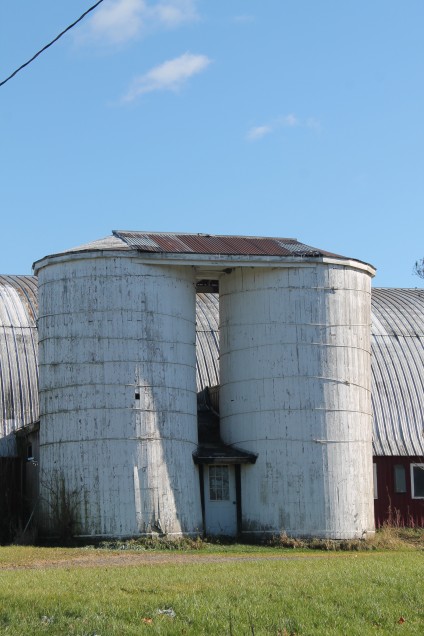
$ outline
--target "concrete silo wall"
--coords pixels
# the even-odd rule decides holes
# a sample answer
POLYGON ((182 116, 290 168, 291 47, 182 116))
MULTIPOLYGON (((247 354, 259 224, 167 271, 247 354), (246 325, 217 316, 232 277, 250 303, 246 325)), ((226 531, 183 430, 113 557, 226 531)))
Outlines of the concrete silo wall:
POLYGON ((321 263, 308 266, 273 269, 252 268, 236 269, 220 279, 220 366, 221 388, 220 398, 221 432, 225 442, 258 453, 257 464, 242 469, 242 509, 244 533, 286 532, 290 535, 324 537, 340 539, 358 537, 373 530, 373 519, 370 372, 370 274, 347 266, 321 263))
POLYGON ((40 411, 41 522, 45 532, 54 533, 69 513, 77 535, 110 536, 130 536, 160 531, 171 534, 194 533, 201 529, 201 511, 197 472, 191 458, 197 443, 195 331, 195 290, 191 269, 142 265, 126 255, 116 257, 106 253, 89 253, 47 258, 39 267, 40 411))

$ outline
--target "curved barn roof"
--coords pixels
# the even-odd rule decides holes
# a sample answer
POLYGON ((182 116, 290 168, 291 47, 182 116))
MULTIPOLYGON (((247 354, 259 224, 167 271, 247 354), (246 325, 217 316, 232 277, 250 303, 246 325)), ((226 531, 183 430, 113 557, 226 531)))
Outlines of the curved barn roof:
POLYGON ((0 455, 13 454, 15 442, 13 431, 36 422, 39 416, 38 401, 38 345, 36 321, 38 312, 37 299, 37 279, 32 276, 0 276, 0 428, 0 455))
POLYGON ((413 455, 420 456, 424 454, 424 289, 373 289, 372 294, 372 400, 374 416, 373 442, 375 455, 413 455))
POLYGON ((197 365, 197 383, 198 391, 202 391, 206 387, 212 387, 219 384, 219 303, 218 294, 208 293, 196 293, 196 337, 197 365))

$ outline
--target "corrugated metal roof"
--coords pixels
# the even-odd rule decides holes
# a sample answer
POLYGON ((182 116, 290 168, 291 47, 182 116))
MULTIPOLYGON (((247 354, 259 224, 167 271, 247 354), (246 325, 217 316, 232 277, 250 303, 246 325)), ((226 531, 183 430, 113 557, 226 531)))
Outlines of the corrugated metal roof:
POLYGON ((374 289, 372 293, 372 397, 374 420, 373 442, 375 455, 413 455, 420 456, 424 454, 424 289, 374 289))
POLYGON ((126 243, 130 248, 145 252, 193 254, 263 256, 298 257, 331 257, 346 260, 346 257, 304 244, 290 238, 277 238, 199 234, 165 233, 156 233, 116 230, 112 234, 126 243))
POLYGON ((219 299, 218 294, 206 293, 198 293, 196 296, 196 340, 197 362, 197 387, 198 391, 202 391, 206 387, 211 387, 219 384, 219 299))
POLYGON ((38 312, 37 299, 37 279, 32 276, 0 276, 0 436, 0 455, 10 455, 15 443, 12 433, 19 428, 37 422, 39 417, 38 396, 38 340, 36 322, 38 312))

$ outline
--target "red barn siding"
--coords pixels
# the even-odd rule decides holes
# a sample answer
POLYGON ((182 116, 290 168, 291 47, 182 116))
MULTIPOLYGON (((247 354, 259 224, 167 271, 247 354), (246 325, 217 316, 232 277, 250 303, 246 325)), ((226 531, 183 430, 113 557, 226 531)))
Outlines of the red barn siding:
POLYGON ((374 500, 375 516, 375 523, 377 528, 388 522, 400 526, 417 526, 424 527, 424 499, 413 499, 411 487, 411 464, 418 463, 424 463, 424 458, 421 456, 377 456, 373 460, 377 467, 377 491, 378 497, 374 500), (405 469, 406 485, 406 493, 395 493, 394 473, 396 465, 404 465, 405 469))

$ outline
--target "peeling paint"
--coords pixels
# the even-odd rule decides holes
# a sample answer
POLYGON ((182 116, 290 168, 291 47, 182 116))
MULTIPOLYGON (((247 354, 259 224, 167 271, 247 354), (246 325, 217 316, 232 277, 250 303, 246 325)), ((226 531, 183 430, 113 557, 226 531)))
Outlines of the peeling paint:
MULTIPOLYGON (((181 263, 151 265, 142 262, 130 250, 119 257, 93 251, 43 259, 39 266, 40 313, 39 322, 40 358, 40 459, 43 475, 64 470, 68 490, 80 489, 78 519, 82 536, 130 536, 160 532, 172 535, 201 532, 202 523, 198 473, 191 456, 197 445, 195 318, 195 268, 181 263)), ((255 465, 241 467, 242 532, 288 533, 292 535, 340 538, 354 538, 373 529, 371 447, 370 356, 370 268, 324 261, 280 267, 220 267, 220 395, 221 429, 223 441, 259 455, 255 465)), ((43 517, 48 527, 49 493, 42 485, 43 517)))
POLYGON ((257 463, 242 473, 242 506, 245 531, 284 531, 291 535, 342 538, 359 537, 373 529, 371 412, 370 389, 370 275, 345 266, 318 264, 313 267, 282 270, 234 270, 220 280, 221 387, 220 396, 221 430, 225 442, 258 453, 257 463))
MULTIPOLYGON (((40 463, 45 476, 55 466, 61 466, 70 488, 78 487, 81 491, 80 534, 96 536, 127 536, 161 531, 172 534, 197 532, 201 526, 200 496, 196 469, 191 458, 197 443, 195 335, 195 291, 192 269, 149 267, 138 264, 129 258, 77 259, 50 265, 39 270, 40 315, 39 320, 40 354, 40 463)), ((42 506, 41 516, 45 527, 49 527, 49 493, 41 484, 42 506)))

